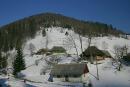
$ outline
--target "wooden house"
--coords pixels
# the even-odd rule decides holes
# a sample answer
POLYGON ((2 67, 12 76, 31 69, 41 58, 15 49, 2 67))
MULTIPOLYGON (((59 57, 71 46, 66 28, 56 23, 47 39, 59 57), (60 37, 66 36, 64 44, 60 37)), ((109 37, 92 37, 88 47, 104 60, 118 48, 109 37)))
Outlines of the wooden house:
POLYGON ((84 60, 90 60, 91 56, 93 57, 93 60, 98 60, 96 61, 104 60, 106 58, 111 58, 111 56, 109 52, 104 50, 100 50, 96 47, 95 46, 91 46, 89 47, 79 56, 83 55, 84 60))
POLYGON ((87 64, 79 63, 72 63, 70 64, 58 64, 53 67, 50 73, 50 76, 54 79, 51 81, 57 81, 57 80, 65 82, 69 82, 67 81, 72 82, 83 82, 87 80, 88 80, 88 74, 89 70, 88 69, 87 64))

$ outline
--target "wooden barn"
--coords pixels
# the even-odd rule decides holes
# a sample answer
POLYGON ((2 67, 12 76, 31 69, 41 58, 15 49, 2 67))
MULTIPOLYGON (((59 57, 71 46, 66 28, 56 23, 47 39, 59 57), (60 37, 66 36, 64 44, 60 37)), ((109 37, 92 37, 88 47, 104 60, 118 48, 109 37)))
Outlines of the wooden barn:
POLYGON ((53 67, 51 71, 50 76, 51 76, 53 80, 51 81, 57 81, 57 80, 65 82, 69 82, 67 81, 72 82, 83 82, 87 80, 88 80, 88 74, 89 70, 88 69, 87 64, 78 63, 75 63, 71 64, 58 64, 53 67))
POLYGON ((95 46, 91 46, 87 48, 80 56, 81 56, 83 55, 83 59, 86 60, 90 60, 91 56, 93 57, 93 60, 98 60, 96 61, 104 60, 106 58, 111 58, 111 56, 109 52, 105 50, 100 50, 96 47, 95 46))

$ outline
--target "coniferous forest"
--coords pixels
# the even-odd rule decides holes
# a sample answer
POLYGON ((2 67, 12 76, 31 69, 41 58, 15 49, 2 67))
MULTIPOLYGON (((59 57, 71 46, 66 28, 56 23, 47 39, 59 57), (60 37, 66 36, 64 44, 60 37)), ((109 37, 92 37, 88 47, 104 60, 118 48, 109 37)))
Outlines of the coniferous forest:
POLYGON ((43 28, 55 26, 60 27, 72 29, 74 29, 75 32, 80 34, 84 36, 90 34, 94 35, 95 36, 106 36, 110 35, 119 36, 119 34, 124 34, 123 32, 115 28, 111 25, 108 25, 103 23, 97 22, 85 21, 79 20, 69 17, 64 16, 60 14, 48 13, 44 13, 36 15, 35 15, 28 17, 25 18, 14 22, 9 24, 2 27, 0 27, 0 51, 5 52, 9 51, 7 50, 12 50, 12 49, 17 47, 17 45, 21 45, 27 40, 31 38, 34 38, 37 31, 40 30, 40 27, 45 27, 43 28))

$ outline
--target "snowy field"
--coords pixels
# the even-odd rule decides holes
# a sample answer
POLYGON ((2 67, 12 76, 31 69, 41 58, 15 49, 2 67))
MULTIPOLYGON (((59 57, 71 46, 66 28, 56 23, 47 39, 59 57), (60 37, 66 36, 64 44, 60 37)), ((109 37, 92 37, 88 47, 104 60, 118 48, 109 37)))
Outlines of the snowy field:
MULTIPOLYGON (((88 67, 90 71, 89 74, 89 78, 88 78, 92 84, 93 86, 94 87, 130 87, 130 67, 124 66, 123 67, 121 70, 122 71, 118 71, 114 68, 116 67, 113 67, 111 63, 112 63, 110 59, 105 59, 107 60, 104 60, 102 64, 98 64, 99 72, 99 80, 98 80, 94 77, 97 77, 96 69, 96 65, 90 64, 88 64, 88 67)), ((42 69, 41 65, 39 62, 38 66, 34 65, 30 67, 23 71, 21 72, 27 76, 25 78, 27 79, 26 84, 27 87, 83 87, 83 84, 81 83, 62 82, 59 81, 49 82, 48 83, 49 73, 47 73, 44 75, 40 75, 40 68, 42 69)), ((24 87, 25 84, 24 84, 23 80, 18 80, 13 78, 13 77, 9 79, 9 81, 3 77, 1 75, 0 80, 1 78, 0 83, 2 80, 2 83, 9 84, 13 86, 11 87, 24 87)), ((70 58, 69 59, 70 61, 70 58)))
MULTIPOLYGON (((130 67, 124 66, 123 67, 120 72, 119 70, 118 72, 115 68, 115 67, 112 66, 112 62, 111 59, 105 59, 107 60, 103 60, 103 63, 98 65, 99 71, 99 80, 98 80, 94 77, 97 77, 96 69, 96 65, 90 64, 88 64, 88 67, 90 71, 89 75, 89 79, 91 82, 93 86, 94 87, 130 87, 130 67)), ((39 87, 81 87, 84 85, 81 83, 73 83, 69 82, 71 83, 59 82, 60 81, 49 82, 47 81, 49 77, 49 73, 45 74, 47 75, 29 76, 29 77, 27 76, 26 78, 31 81, 32 81, 32 83, 30 81, 29 84, 33 84, 34 86, 39 87), (37 83, 33 83, 33 80, 34 82, 38 82, 37 83)), ((70 61, 70 57, 69 60, 67 61, 70 61)), ((63 63, 65 62, 60 62, 63 63)), ((35 75, 35 73, 33 74, 35 75)))
MULTIPOLYGON (((26 84, 26 87, 83 87, 83 84, 81 83, 62 82, 60 81, 48 82, 49 74, 51 67, 52 69, 51 64, 48 64, 48 60, 49 62, 52 58, 52 56, 36 55, 30 56, 29 44, 32 43, 35 47, 34 52, 37 52, 39 49, 44 48, 45 48, 46 44, 46 37, 42 37, 41 31, 39 31, 34 39, 28 40, 25 44, 23 48, 24 49, 23 52, 27 68, 20 73, 21 74, 22 74, 27 81, 25 85, 23 80, 15 79, 12 77, 11 76, 9 80, 7 80, 7 76, 4 76, 0 75, 0 84, 4 85, 1 87, 6 87, 7 83, 11 85, 11 87, 25 87, 26 84), (46 73, 44 76, 43 71, 47 71, 44 73, 46 73)), ((89 73, 89 79, 93 86, 94 87, 130 87, 130 66, 127 66, 123 65, 123 69, 122 67, 121 71, 117 71, 112 65, 112 63, 111 59, 108 58, 108 59, 102 61, 102 64, 98 64, 99 72, 99 80, 98 80, 94 77, 97 77, 96 69, 96 65, 88 63, 89 73)), ((72 35, 75 41, 78 51, 79 55, 81 52, 80 47, 79 36, 72 31, 67 29, 65 29, 59 27, 53 27, 47 29, 48 43, 48 48, 50 49, 54 46, 61 46, 65 48, 69 54, 73 54, 75 56, 70 57, 64 56, 66 55, 62 56, 59 57, 60 61, 58 62, 59 64, 70 63, 75 63, 78 59, 76 55, 75 57, 76 52, 73 46, 67 47, 65 47, 64 43, 69 36, 66 36, 65 33, 67 31, 72 35), (61 31, 62 29, 64 30, 61 34, 61 31)), ((114 57, 114 52, 113 54, 114 49, 112 48, 116 45, 118 45, 122 46, 126 45, 130 48, 130 44, 130 40, 125 39, 121 38, 113 37, 97 37, 92 39, 92 44, 90 45, 94 45, 97 47, 102 50, 104 50, 104 44, 106 45, 105 48, 105 50, 109 51, 112 56, 114 57)), ((87 39, 86 37, 82 37, 83 43, 83 49, 84 51, 87 47, 88 45, 87 39)), ((15 53, 14 50, 10 53, 11 56, 15 53)), ((130 52, 130 49, 127 50, 130 52)), ((10 57, 10 61, 11 59, 12 57, 10 57)))

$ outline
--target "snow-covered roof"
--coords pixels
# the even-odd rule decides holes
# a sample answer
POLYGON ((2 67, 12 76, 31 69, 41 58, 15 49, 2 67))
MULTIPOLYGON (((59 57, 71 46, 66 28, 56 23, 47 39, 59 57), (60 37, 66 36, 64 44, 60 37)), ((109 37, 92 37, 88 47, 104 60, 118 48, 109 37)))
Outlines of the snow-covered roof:
POLYGON ((72 63, 70 64, 58 64, 53 67, 50 74, 54 76, 67 76, 71 77, 76 76, 80 76, 85 73, 88 73, 89 71, 87 65, 88 64, 81 63, 83 64, 79 63, 81 64, 77 63, 72 63), (83 71, 86 70, 85 72, 83 71))

